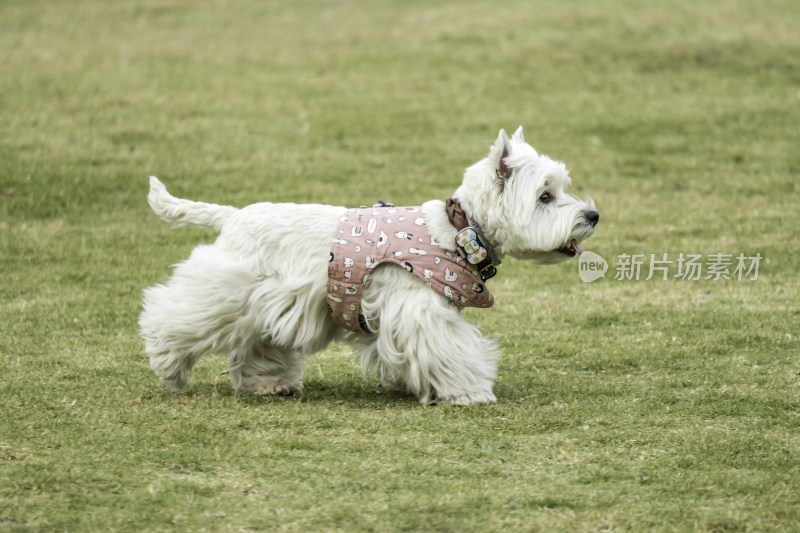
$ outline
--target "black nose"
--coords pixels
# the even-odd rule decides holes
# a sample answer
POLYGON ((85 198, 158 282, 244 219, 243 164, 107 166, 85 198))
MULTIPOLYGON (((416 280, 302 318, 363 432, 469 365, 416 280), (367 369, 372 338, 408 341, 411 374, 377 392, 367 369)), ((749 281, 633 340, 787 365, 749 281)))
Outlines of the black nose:
POLYGON ((585 213, 585 216, 588 223, 592 225, 593 227, 596 226, 599 220, 599 213, 596 211, 589 211, 585 213))

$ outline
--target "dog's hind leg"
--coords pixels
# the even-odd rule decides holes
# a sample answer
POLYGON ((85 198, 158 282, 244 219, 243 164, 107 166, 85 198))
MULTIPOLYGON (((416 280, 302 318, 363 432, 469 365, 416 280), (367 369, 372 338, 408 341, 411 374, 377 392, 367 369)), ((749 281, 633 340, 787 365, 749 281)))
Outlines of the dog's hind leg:
POLYGON ((267 344, 260 344, 253 347, 242 347, 234 349, 231 355, 229 375, 234 390, 241 394, 264 395, 291 394, 301 392, 303 388, 302 379, 304 368, 304 360, 299 355, 292 351, 283 351, 267 344))
POLYGON ((227 352, 253 334, 255 329, 253 316, 249 312, 249 299, 259 278, 244 265, 222 254, 212 244, 196 247, 189 259, 178 265, 172 277, 164 285, 156 285, 145 290, 143 310, 139 322, 151 368, 166 385, 177 390, 184 388, 193 367, 204 354, 212 352, 227 352))
POLYGON ((494 344, 482 336, 476 327, 466 321, 456 306, 399 267, 387 265, 371 275, 362 303, 362 310, 376 331, 364 339, 361 354, 362 370, 375 369, 383 383, 398 386, 416 395, 422 403, 466 405, 496 402, 492 389, 499 354, 494 344))

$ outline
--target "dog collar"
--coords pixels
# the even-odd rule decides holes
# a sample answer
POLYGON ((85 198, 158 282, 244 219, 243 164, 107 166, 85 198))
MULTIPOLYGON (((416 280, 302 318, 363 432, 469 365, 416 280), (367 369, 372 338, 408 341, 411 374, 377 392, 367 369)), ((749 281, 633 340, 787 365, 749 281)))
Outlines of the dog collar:
POLYGON ((458 230, 455 241, 459 255, 476 268, 480 277, 484 282, 497 274, 497 268, 501 263, 494 250, 478 224, 466 211, 457 200, 451 197, 446 200, 446 210, 449 222, 458 230))

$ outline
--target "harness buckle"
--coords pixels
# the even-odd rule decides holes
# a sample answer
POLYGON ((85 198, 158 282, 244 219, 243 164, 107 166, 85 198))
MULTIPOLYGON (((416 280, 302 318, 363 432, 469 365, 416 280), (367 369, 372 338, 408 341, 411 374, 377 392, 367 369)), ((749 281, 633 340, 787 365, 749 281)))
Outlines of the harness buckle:
POLYGON ((493 277, 497 274, 497 270, 495 266, 490 261, 487 265, 479 269, 479 275, 484 282, 493 277))

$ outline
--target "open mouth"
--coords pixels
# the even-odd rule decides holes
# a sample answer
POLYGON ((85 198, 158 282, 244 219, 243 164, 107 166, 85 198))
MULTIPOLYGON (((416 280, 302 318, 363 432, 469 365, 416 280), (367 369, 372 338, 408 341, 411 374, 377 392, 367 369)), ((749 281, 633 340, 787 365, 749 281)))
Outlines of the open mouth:
POLYGON ((569 257, 573 257, 582 253, 582 250, 577 242, 574 238, 568 245, 562 248, 557 250, 558 252, 568 256, 569 257))

